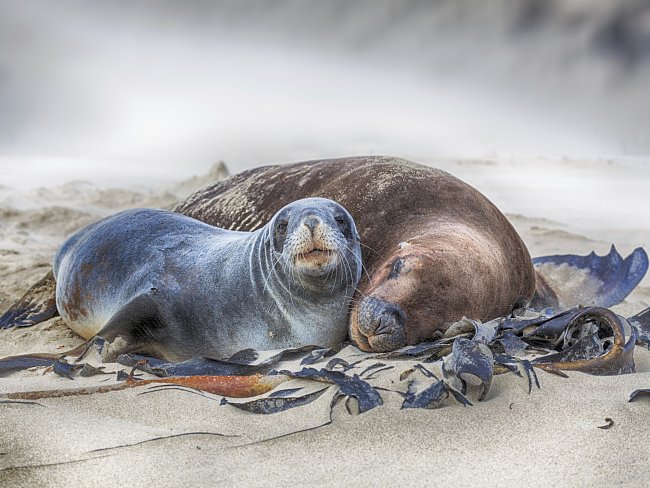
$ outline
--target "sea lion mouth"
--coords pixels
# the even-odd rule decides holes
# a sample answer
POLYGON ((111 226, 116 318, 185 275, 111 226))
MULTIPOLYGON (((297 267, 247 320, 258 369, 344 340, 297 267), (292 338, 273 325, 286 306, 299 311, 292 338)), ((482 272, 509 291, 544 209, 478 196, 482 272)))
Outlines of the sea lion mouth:
POLYGON ((302 269, 319 273, 326 271, 334 262, 336 258, 336 253, 333 249, 315 248, 309 251, 297 253, 294 258, 294 265, 302 269))
POLYGON ((303 257, 312 257, 331 256, 334 252, 335 251, 328 249, 320 249, 316 248, 306 253, 303 253, 303 257))
POLYGON ((334 255, 335 251, 331 249, 315 248, 307 252, 303 252, 297 253, 295 257, 296 261, 300 260, 305 261, 310 261, 317 260, 315 261, 325 260, 329 260, 330 257, 334 255))

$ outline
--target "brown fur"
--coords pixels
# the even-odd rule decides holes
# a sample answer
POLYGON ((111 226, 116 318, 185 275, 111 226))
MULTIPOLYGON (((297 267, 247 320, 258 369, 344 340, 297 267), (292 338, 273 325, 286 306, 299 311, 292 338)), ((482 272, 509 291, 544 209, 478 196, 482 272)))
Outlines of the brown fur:
POLYGON ((351 213, 359 230, 367 273, 361 281, 350 316, 350 338, 363 350, 388 350, 436 337, 452 323, 464 316, 485 320, 510 313, 513 308, 530 300, 535 290, 535 273, 526 247, 504 215, 485 197, 472 187, 443 171, 388 157, 357 157, 261 167, 241 173, 196 193, 174 208, 179 212, 217 226, 235 230, 254 230, 264 225, 279 208, 296 199, 308 197, 325 197, 337 201, 351 213), (391 310, 395 320, 382 322, 391 310))

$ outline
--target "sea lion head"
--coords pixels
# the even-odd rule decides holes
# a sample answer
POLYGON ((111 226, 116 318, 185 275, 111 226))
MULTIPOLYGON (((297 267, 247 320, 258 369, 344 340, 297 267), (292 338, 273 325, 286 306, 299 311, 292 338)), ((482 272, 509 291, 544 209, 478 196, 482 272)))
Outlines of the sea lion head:
POLYGON ((361 275, 361 253, 358 234, 354 221, 346 209, 332 200, 321 198, 308 198, 293 202, 277 212, 270 223, 270 241, 278 263, 282 265, 286 274, 306 288, 320 289, 325 284, 336 289, 336 284, 355 287, 361 275))
POLYGON ((434 291, 444 287, 445 272, 434 272, 441 270, 441 260, 429 247, 422 245, 402 243, 399 248, 384 260, 384 265, 369 277, 370 285, 364 288, 364 295, 353 307, 350 323, 350 336, 362 349, 370 351, 388 351, 432 338, 431 324, 438 310, 445 310, 451 306, 445 303, 446 297, 434 296, 434 291))

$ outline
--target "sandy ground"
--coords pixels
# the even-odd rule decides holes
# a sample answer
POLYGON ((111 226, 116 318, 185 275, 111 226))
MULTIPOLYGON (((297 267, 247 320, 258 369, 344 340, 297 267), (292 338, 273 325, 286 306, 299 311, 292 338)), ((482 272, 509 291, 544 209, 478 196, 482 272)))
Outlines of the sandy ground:
MULTIPOLYGON (((318 429, 277 437, 328 422, 331 390, 309 405, 269 416, 258 416, 220 405, 217 397, 203 397, 176 390, 140 396, 136 389, 85 396, 40 400, 40 405, 0 404, 0 486, 48 486, 75 485, 113 486, 261 485, 333 485, 354 484, 359 486, 441 484, 488 486, 644 486, 650 474, 650 430, 647 426, 650 400, 626 401, 635 388, 650 388, 650 352, 636 348, 637 374, 613 377, 598 377, 575 373, 567 379, 539 372, 541 388, 528 395, 526 382, 510 374, 496 377, 487 400, 466 409, 450 399, 436 410, 400 410, 401 399, 395 394, 386 394, 384 406, 360 415, 351 415, 339 404, 332 413, 333 422, 318 429), (604 431, 605 418, 612 418, 615 425, 604 431)), ((640 218, 648 207, 638 209, 639 194, 616 194, 620 220, 602 192, 598 198, 583 184, 591 178, 599 181, 612 174, 611 184, 641 188, 650 182, 649 171, 641 166, 613 166, 600 162, 574 162, 558 189, 539 179, 539 166, 500 161, 482 162, 443 161, 437 164, 475 185, 505 210, 533 254, 604 252, 615 242, 624 256, 639 244, 650 248, 650 222, 640 218), (580 191, 567 195, 572 180, 582 183, 580 191), (598 224, 598 205, 607 210, 598 224)), ((221 175, 217 166, 210 174, 164 189, 135 188, 107 189, 79 181, 31 191, 0 187, 0 308, 1 312, 47 271, 55 248, 75 229, 117 210, 139 206, 166 207, 221 175)), ((58 318, 32 328, 0 332, 0 356, 29 352, 62 351, 81 342, 58 318)), ((39 370, 0 378, 0 393, 72 386, 70 380, 39 370)), ((639 288, 614 310, 628 317, 650 305, 650 279, 646 277, 639 288)), ((374 381, 379 386, 398 383, 401 366, 374 381)), ((74 387, 108 381, 103 376, 75 380, 74 387)), ((546 171, 553 175, 571 162, 547 162, 546 171)))

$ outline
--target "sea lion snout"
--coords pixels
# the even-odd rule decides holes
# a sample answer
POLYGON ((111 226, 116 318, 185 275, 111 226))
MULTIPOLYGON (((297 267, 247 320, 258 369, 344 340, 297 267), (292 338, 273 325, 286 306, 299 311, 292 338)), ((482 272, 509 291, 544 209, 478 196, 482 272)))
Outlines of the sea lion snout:
POLYGON ((372 296, 368 296, 362 300, 358 310, 358 329, 364 335, 374 351, 390 351, 406 345, 406 333, 405 329, 406 317, 404 311, 398 306, 394 304, 372 296))
POLYGON ((294 233, 295 240, 294 249, 294 261, 301 262, 309 266, 323 267, 332 264, 336 261, 336 251, 339 247, 337 241, 333 235, 333 230, 318 216, 313 214, 309 214, 301 218, 299 225, 294 233))

